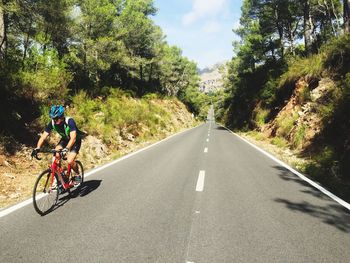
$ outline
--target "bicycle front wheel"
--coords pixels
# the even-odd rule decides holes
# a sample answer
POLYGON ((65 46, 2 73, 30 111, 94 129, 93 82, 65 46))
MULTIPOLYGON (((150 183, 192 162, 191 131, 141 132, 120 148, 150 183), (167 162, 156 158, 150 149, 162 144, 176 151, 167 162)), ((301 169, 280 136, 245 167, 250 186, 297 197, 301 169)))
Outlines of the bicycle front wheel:
POLYGON ((33 191, 33 204, 36 211, 38 213, 41 215, 44 215, 51 211, 56 204, 58 199, 59 192, 58 185, 58 178, 56 174, 52 178, 51 170, 49 169, 41 173, 38 177, 35 183, 33 191))

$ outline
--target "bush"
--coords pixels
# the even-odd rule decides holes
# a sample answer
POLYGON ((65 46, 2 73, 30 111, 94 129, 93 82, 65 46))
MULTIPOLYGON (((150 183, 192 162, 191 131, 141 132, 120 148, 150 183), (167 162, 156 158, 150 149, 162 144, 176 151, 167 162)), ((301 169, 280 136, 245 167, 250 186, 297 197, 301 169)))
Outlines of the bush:
POLYGON ((325 68, 330 70, 337 75, 344 75, 350 71, 350 34, 346 34, 342 36, 331 41, 321 49, 321 53, 327 54, 324 62, 325 68))
POLYGON ((262 127, 267 121, 270 111, 267 109, 258 108, 255 112, 255 115, 254 119, 255 123, 258 127, 262 127))
POLYGON ((279 83, 279 87, 283 87, 295 82, 302 77, 308 76, 310 78, 314 78, 319 79, 324 69, 324 54, 317 54, 307 58, 296 58, 290 61, 288 65, 288 69, 280 78, 279 83))
POLYGON ((281 137, 275 137, 271 139, 271 143, 274 145, 278 146, 280 148, 285 148, 289 145, 288 144, 287 140, 281 137))
POLYGON ((41 54, 37 50, 33 49, 31 53, 31 59, 29 59, 23 69, 19 74, 19 81, 27 94, 32 92, 32 97, 39 101, 52 104, 63 104, 68 94, 68 86, 72 79, 72 74, 66 69, 67 67, 63 60, 60 60, 56 51, 52 50, 48 50, 41 54))
POLYGON ((304 125, 298 126, 298 127, 293 138, 292 139, 292 146, 295 148, 301 148, 303 145, 304 140, 307 129, 307 126, 303 124, 304 125))
POLYGON ((290 115, 285 114, 283 115, 278 117, 277 122, 278 127, 277 131, 277 135, 281 136, 285 138, 289 135, 294 126, 296 121, 298 118, 298 114, 295 112, 294 112, 290 115))

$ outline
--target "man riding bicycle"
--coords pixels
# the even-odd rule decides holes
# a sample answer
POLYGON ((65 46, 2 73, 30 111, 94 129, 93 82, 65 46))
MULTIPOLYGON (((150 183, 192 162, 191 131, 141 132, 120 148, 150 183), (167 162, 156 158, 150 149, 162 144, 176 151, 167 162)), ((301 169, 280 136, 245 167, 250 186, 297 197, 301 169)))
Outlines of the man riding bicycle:
MULTIPOLYGON (((56 144, 55 150, 62 150, 62 152, 66 154, 68 163, 67 170, 67 174, 70 175, 72 168, 79 175, 79 170, 75 160, 80 149, 81 145, 82 133, 77 127, 75 122, 73 118, 64 116, 64 107, 61 105, 55 105, 51 107, 49 114, 51 120, 46 127, 45 131, 43 133, 37 143, 37 147, 32 151, 32 156, 35 156, 39 151, 44 142, 47 138, 52 130, 56 131, 61 137, 61 139, 57 145, 56 144)), ((81 182, 81 176, 76 176, 72 179, 77 183, 81 182)), ((57 158, 60 158, 59 154, 57 154, 57 158)))

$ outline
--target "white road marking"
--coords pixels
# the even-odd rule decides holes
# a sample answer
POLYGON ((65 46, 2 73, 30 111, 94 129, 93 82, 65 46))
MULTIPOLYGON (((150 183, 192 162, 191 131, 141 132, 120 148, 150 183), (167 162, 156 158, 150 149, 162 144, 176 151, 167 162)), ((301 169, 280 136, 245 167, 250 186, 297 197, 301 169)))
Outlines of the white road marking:
POLYGON ((208 153, 208 149, 207 147, 204 149, 204 153, 208 153))
POLYGON ((205 141, 209 142, 209 138, 205 141))
POLYGON ((204 188, 205 172, 206 171, 202 170, 199 173, 199 174, 196 187, 196 191, 198 192, 202 192, 204 188))
MULTIPOLYGON (((162 140, 133 152, 126 155, 118 159, 106 164, 96 168, 84 174, 84 178, 85 178, 98 172, 115 164, 131 157, 148 149, 168 140, 178 135, 187 132, 200 126, 202 125, 198 125, 198 126, 191 128, 172 135, 162 140)), ((32 203, 32 198, 31 198, 10 207, 2 210, 0 208, 0 218, 5 216, 15 211, 32 203)))
POLYGON ((223 127, 229 131, 234 135, 242 140, 248 144, 268 157, 284 167, 303 180, 307 182, 314 187, 335 201, 349 210, 350 210, 350 204, 335 195, 305 176, 288 165, 275 157, 272 155, 261 149, 257 146, 248 141, 237 134, 233 132, 227 128, 223 126, 221 127, 223 127))

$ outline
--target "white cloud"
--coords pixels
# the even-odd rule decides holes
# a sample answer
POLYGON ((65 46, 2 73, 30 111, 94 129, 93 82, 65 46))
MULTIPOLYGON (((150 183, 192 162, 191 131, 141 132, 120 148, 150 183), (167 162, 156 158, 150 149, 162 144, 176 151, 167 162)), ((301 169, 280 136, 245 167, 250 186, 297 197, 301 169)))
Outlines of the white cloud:
POLYGON ((209 34, 216 33, 220 32, 222 29, 222 27, 220 23, 216 21, 211 21, 204 25, 203 30, 204 32, 209 34))
POLYGON ((193 23, 197 20, 204 17, 213 17, 220 13, 222 13, 226 12, 229 0, 192 0, 193 4, 192 11, 191 11, 183 16, 182 21, 183 25, 187 26, 193 23))

